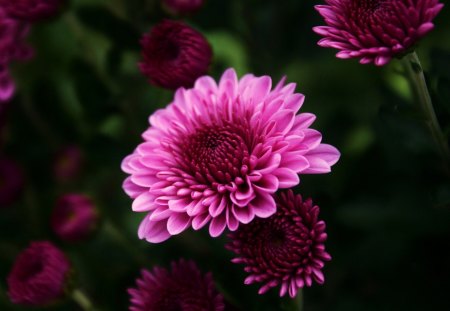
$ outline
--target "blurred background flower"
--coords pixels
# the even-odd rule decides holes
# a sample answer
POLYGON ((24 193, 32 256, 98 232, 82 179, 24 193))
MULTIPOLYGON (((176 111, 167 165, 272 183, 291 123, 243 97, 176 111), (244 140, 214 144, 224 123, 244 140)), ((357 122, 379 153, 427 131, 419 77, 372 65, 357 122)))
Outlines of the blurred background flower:
POLYGON ((130 301, 131 305, 129 311, 147 311, 170 310, 197 311, 224 311, 224 306, 223 297, 216 291, 211 272, 203 275, 193 261, 180 260, 176 262, 172 262, 170 271, 164 268, 156 267, 151 271, 143 270, 142 275, 136 282, 137 288, 130 288, 128 291, 131 297, 130 301))
MULTIPOLYGON (((340 149, 342 156, 330 175, 301 175, 300 185, 292 190, 320 205, 320 217, 327 225, 326 251, 334 258, 324 266, 325 284, 303 288, 304 310, 366 311, 403 310, 413 311, 450 309, 448 289, 450 250, 450 184, 432 141, 411 103, 415 96, 399 73, 402 69, 394 56, 389 66, 362 66, 355 60, 343 61, 332 56, 329 50, 317 45, 318 35, 311 30, 316 25, 327 25, 312 5, 325 1, 272 0, 216 1, 209 0, 194 14, 183 15, 183 22, 202 34, 214 52, 207 73, 217 81, 226 68, 235 68, 239 77, 252 71, 256 76, 269 75, 277 82, 285 75, 306 97, 304 110, 317 116, 313 126, 324 135, 324 141, 340 149)), ((38 240, 61 242, 52 230, 51 219, 57 198, 69 193, 84 193, 95 199, 95 205, 102 218, 96 233, 76 244, 63 243, 64 252, 76 268, 78 282, 100 310, 125 310, 131 306, 127 288, 137 288, 136 279, 142 269, 151 271, 154 266, 167 267, 177 258, 192 258, 201 271, 213 273, 215 286, 233 310, 291 310, 295 301, 286 295, 280 299, 278 286, 263 295, 256 294, 262 283, 246 286, 243 281, 248 275, 241 266, 230 262, 236 255, 225 249, 226 235, 212 240, 206 228, 195 232, 187 230, 162 244, 152 245, 135 237, 143 214, 132 212, 129 197, 122 191, 122 182, 126 176, 120 169, 120 162, 143 140, 140 136, 148 127, 148 117, 172 101, 174 90, 150 85, 137 66, 143 60, 140 38, 165 19, 174 17, 162 9, 162 0, 73 0, 60 13, 44 22, 34 23, 26 37, 19 36, 20 46, 33 46, 36 55, 29 61, 7 61, 9 75, 16 86, 16 94, 5 103, 8 109, 1 134, 1 153, 20 167, 26 182, 22 192, 9 207, 0 209, 0 310, 22 311, 28 309, 12 303, 8 295, 7 278, 23 245, 38 240), (84 160, 78 175, 65 183, 54 176, 59 152, 69 145, 77 146, 82 152, 84 160)), ((434 29, 418 42, 417 52, 421 57, 439 121, 445 133, 450 133, 450 10, 445 6, 433 20, 434 29)), ((34 309, 59 311, 80 309, 70 299, 56 305, 34 309)))
POLYGON ((8 294, 12 302, 16 304, 35 306, 45 306, 54 303, 63 296, 68 285, 69 279, 68 279, 71 266, 69 261, 62 251, 61 251, 51 243, 47 241, 33 242, 17 257, 13 267, 8 277, 8 294))

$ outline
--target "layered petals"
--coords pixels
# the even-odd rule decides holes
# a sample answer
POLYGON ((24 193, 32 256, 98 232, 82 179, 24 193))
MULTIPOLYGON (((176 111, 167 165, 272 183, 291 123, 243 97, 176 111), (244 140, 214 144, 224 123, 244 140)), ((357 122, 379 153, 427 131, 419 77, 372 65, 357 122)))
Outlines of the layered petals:
POLYGON ((125 192, 133 198, 133 211, 148 213, 139 230, 140 238, 153 242, 160 242, 191 227, 197 230, 209 224, 210 235, 214 237, 221 235, 225 229, 236 231, 241 223, 247 224, 256 218, 268 218, 276 212, 276 204, 272 196, 278 189, 296 186, 300 182, 299 174, 310 173, 327 173, 340 157, 336 148, 322 143, 322 133, 309 128, 316 117, 308 113, 297 114, 304 101, 304 95, 294 93, 295 85, 282 82, 273 87, 269 76, 257 77, 248 74, 239 79, 233 69, 228 69, 218 83, 206 76, 198 79, 192 89, 178 88, 173 101, 167 108, 156 111, 150 118, 150 126, 143 134, 144 141, 122 163, 122 170, 130 175, 123 184, 125 192))

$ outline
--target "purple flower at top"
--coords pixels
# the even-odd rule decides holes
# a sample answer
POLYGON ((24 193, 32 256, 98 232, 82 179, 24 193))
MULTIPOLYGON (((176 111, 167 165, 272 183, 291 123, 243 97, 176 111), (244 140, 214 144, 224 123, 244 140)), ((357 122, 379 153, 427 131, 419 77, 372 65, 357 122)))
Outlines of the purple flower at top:
POLYGON ((194 262, 190 261, 181 260, 171 264, 171 271, 158 267, 153 268, 151 272, 143 269, 141 278, 136 281, 137 288, 130 288, 128 291, 131 297, 129 311, 161 311, 165 310, 194 311, 224 311, 224 306, 223 297, 216 290, 211 273, 203 275, 194 262))
POLYGON ((138 230, 139 237, 153 243, 161 242, 191 227, 197 230, 209 224, 210 236, 217 237, 227 228, 233 232, 242 223, 247 224, 256 217, 267 218, 276 212, 276 205, 272 195, 280 188, 288 188, 298 185, 300 181, 298 174, 318 174, 331 172, 331 166, 338 161, 340 154, 333 146, 321 143, 322 137, 321 132, 309 128, 316 118, 312 113, 297 114, 304 101, 304 96, 295 92, 295 84, 284 85, 284 79, 272 89, 272 79, 267 76, 259 77, 249 74, 239 79, 233 69, 228 69, 217 84, 209 75, 199 78, 192 89, 181 88, 176 92, 174 100, 167 108, 156 111, 150 118, 150 126, 143 134, 144 141, 122 163, 122 170, 130 175, 123 184, 124 191, 134 200, 132 207, 133 211, 147 213, 138 230))
POLYGON ((0 156, 0 207, 6 207, 10 205, 19 197, 22 192, 24 184, 24 179, 23 172, 20 166, 15 161, 4 156, 0 156))
POLYGON ((325 0, 326 5, 317 5, 316 8, 324 18, 327 26, 319 26, 313 28, 315 32, 324 37, 318 44, 323 47, 340 49, 336 56, 343 59, 354 58, 359 58, 361 64, 374 63, 378 66, 382 66, 388 63, 392 58, 409 52, 419 40, 434 28, 433 20, 444 5, 437 0, 325 0))
POLYGON ((324 221, 319 220, 319 207, 314 205, 310 199, 304 201, 300 195, 294 195, 291 189, 276 196, 277 208, 277 213, 266 219, 258 219, 247 225, 241 226, 238 231, 230 234, 231 242, 226 246, 238 256, 232 261, 235 263, 241 263, 245 265, 245 271, 250 274, 245 280, 245 284, 262 283, 259 293, 263 294, 273 287, 280 286, 280 296, 284 296, 287 292, 293 299, 300 288, 312 285, 313 280, 320 284, 324 284, 324 276, 322 270, 325 261, 329 261, 331 257, 325 250, 324 243, 327 238, 324 221))
POLYGON ((88 237, 95 229, 98 223, 98 213, 94 204, 90 198, 81 194, 66 194, 59 198, 53 211, 51 219, 51 226, 56 235, 61 239, 68 242, 78 242, 88 237))
POLYGON ((0 105, 3 102, 9 101, 14 94, 15 89, 15 85, 10 75, 8 67, 11 62, 17 60, 26 60, 32 57, 34 51, 24 42, 29 30, 29 25, 21 21, 12 18, 5 13, 5 12, 0 5, 0 105))
POLYGON ((183 22, 166 20, 153 27, 149 33, 144 35, 141 41, 143 58, 139 65, 141 72, 148 78, 150 83, 164 88, 173 89, 180 87, 191 87, 197 78, 207 73, 212 57, 212 51, 210 46, 206 39, 202 34, 183 22))
POLYGON ((14 18, 23 20, 29 22, 34 22, 49 18, 54 16, 60 11, 65 0, 0 0, 0 6, 4 8, 8 15, 14 18))
POLYGON ((23 251, 17 257, 10 273, 7 279, 8 287, 8 294, 12 303, 16 304, 32 306, 46 306, 56 301, 64 295, 68 281, 71 265, 64 253, 51 243, 47 241, 33 242, 23 251))
POLYGON ((170 11, 176 14, 186 14, 193 13, 197 11, 203 6, 204 2, 204 0, 162 0, 164 6, 170 11))

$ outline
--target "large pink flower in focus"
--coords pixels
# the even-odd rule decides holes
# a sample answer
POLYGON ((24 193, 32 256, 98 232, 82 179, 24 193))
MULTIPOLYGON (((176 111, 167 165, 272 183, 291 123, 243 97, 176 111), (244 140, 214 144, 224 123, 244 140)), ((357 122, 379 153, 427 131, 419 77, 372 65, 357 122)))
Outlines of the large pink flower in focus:
POLYGON ((359 58, 361 64, 374 63, 378 66, 382 66, 386 64, 394 57, 408 52, 417 42, 421 38, 434 28, 433 20, 444 5, 437 0, 324 0, 328 5, 317 5, 316 8, 324 18, 327 26, 313 27, 314 31, 324 37, 318 44, 323 47, 334 48, 340 50, 335 56, 342 59, 359 58))
POLYGON ((272 90, 272 82, 269 76, 258 77, 248 74, 238 80, 234 69, 228 69, 217 84, 209 75, 199 78, 192 89, 181 88, 176 92, 174 100, 167 108, 156 111, 150 118, 150 126, 143 134, 144 141, 122 162, 122 170, 131 175, 125 181, 123 187, 127 194, 134 199, 132 207, 134 211, 147 213, 139 228, 138 234, 140 238, 155 243, 161 242, 191 226, 195 231, 208 224, 211 236, 216 237, 227 228, 234 232, 241 223, 247 224, 256 217, 267 218, 276 212, 276 205, 272 194, 280 188, 290 188, 300 183, 298 174, 311 174, 328 173, 340 157, 338 150, 330 145, 321 144, 322 134, 308 127, 316 120, 314 114, 304 113, 296 115, 303 103, 305 96, 294 92, 296 84, 285 85, 283 80, 272 90))

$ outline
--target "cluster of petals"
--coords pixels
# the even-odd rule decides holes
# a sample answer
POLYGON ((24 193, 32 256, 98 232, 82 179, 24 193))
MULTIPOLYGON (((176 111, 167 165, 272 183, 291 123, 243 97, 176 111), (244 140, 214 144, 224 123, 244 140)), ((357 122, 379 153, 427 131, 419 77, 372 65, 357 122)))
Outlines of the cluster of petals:
POLYGON ((171 272, 164 268, 155 267, 151 272, 143 269, 141 278, 137 279, 136 283, 136 288, 130 288, 128 291, 131 297, 129 311, 154 311, 171 310, 194 311, 224 311, 224 305, 223 297, 216 290, 211 273, 203 275, 193 261, 180 260, 171 264, 171 272))
POLYGON ((382 66, 386 64, 394 57, 400 56, 410 51, 418 40, 424 36, 434 28, 433 20, 444 6, 437 0, 324 0, 328 5, 317 5, 316 8, 324 18, 327 26, 314 27, 314 31, 324 37, 318 44, 323 47, 334 48, 340 50, 336 55, 340 59, 358 58, 362 64, 373 63, 378 66, 382 66))
POLYGON ((30 22, 34 22, 45 19, 49 18, 57 14, 60 10, 65 1, 66 0, 0 0, 0 6, 6 11, 8 15, 14 18, 30 22))
POLYGON ((15 85, 10 75, 9 66, 12 61, 19 60, 27 60, 32 56, 33 52, 31 48, 24 42, 29 30, 29 26, 28 24, 10 17, 0 6, 0 105, 5 102, 11 99, 15 91, 15 85))
POLYGON ((8 285, 8 294, 12 302, 16 304, 35 306, 44 306, 52 303, 63 296, 66 288, 71 266, 69 261, 65 254, 50 242, 46 241, 33 242, 23 251, 19 254, 7 279, 8 285))
POLYGON ((333 146, 321 143, 322 137, 321 133, 308 127, 316 120, 312 113, 297 114, 304 101, 304 96, 295 92, 295 84, 284 85, 284 79, 272 89, 272 80, 269 76, 256 77, 250 73, 239 79, 233 69, 229 69, 222 76, 218 84, 209 76, 199 78, 192 89, 179 88, 172 103, 150 116, 150 126, 143 134, 144 141, 122 163, 122 170, 129 174, 123 185, 125 191, 133 200, 132 211, 147 213, 138 230, 139 237, 154 243, 162 242, 172 236, 180 233, 190 226, 197 230, 209 224, 210 236, 217 237, 227 228, 232 231, 238 229, 240 223, 248 224, 256 217, 267 218, 276 212, 276 206, 273 195, 279 188, 295 187, 300 181, 298 174, 313 174, 328 173, 341 154, 333 146))
POLYGON ((51 219, 51 226, 55 234, 61 239, 68 242, 78 242, 88 237, 93 232, 97 225, 98 221, 98 214, 95 206, 91 198, 82 194, 73 193, 69 194, 65 194, 59 198, 53 211, 51 219))
POLYGON ((318 219, 319 207, 314 205, 311 199, 305 200, 299 195, 295 195, 291 189, 277 195, 276 199, 278 208, 276 214, 266 219, 257 219, 249 224, 240 227, 239 230, 230 234, 231 242, 226 246, 238 256, 232 262, 245 265, 245 271, 250 274, 245 280, 244 284, 263 283, 258 293, 263 294, 273 287, 280 286, 279 295, 284 296, 287 292, 291 298, 296 296, 299 288, 312 285, 313 280, 320 284, 324 284, 324 276, 322 270, 325 261, 329 261, 331 257, 325 250, 324 242, 327 238, 324 221, 318 219))
POLYGON ((179 87, 191 87, 197 78, 207 73, 212 57, 212 50, 206 38, 199 32, 183 22, 170 20, 164 20, 153 27, 149 33, 144 35, 141 40, 142 50, 142 60, 139 65, 141 71, 149 80, 151 84, 165 88, 172 89, 176 89, 179 87))

